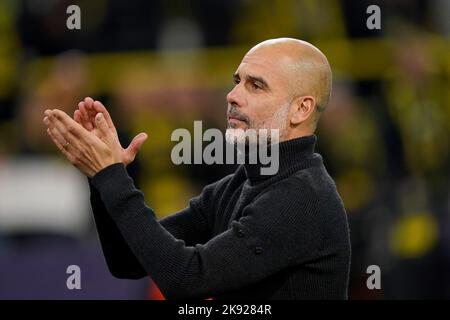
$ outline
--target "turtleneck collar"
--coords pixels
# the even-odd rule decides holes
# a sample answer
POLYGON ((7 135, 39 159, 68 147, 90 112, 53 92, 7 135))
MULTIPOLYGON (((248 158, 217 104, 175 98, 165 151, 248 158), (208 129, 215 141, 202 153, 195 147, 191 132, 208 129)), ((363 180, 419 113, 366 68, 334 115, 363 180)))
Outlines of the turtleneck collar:
POLYGON ((263 181, 276 177, 283 178, 288 176, 303 168, 309 167, 322 161, 320 155, 314 153, 315 146, 317 139, 316 135, 311 135, 285 141, 279 143, 279 163, 278 172, 273 175, 265 175, 261 174, 261 168, 269 167, 270 163, 266 165, 245 163, 244 166, 246 175, 252 185, 257 184, 263 181))

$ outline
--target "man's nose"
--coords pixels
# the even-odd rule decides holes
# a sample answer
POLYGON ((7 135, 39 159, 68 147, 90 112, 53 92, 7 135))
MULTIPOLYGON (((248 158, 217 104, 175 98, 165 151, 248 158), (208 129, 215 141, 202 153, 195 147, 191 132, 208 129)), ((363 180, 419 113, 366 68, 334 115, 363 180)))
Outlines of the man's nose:
POLYGON ((243 100, 244 100, 242 93, 242 89, 240 84, 238 84, 234 86, 234 87, 227 95, 227 101, 229 105, 233 105, 242 106, 244 102, 243 100))

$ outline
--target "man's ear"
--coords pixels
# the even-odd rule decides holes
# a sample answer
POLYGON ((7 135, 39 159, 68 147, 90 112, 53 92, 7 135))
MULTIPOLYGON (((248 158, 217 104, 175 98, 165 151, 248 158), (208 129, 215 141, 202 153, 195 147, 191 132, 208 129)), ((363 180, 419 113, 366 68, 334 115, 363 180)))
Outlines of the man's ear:
POLYGON ((298 97, 294 103, 294 111, 292 115, 290 120, 291 124, 296 125, 300 124, 306 120, 311 117, 311 116, 315 110, 316 106, 316 102, 314 97, 310 96, 301 96, 303 97, 298 97))

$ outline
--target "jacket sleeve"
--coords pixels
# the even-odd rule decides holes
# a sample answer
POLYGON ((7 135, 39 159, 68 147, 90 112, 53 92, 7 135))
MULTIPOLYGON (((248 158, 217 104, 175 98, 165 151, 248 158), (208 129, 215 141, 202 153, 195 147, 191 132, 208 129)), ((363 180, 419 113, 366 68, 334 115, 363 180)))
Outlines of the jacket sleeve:
POLYGON ((136 189, 122 164, 114 164, 102 170, 94 176, 93 181, 109 213, 113 218, 129 246, 145 270, 156 283, 166 298, 207 298, 257 282, 290 266, 306 261, 320 243, 319 230, 316 218, 317 201, 300 202, 298 197, 287 196, 294 202, 281 201, 282 197, 286 196, 285 191, 272 195, 279 200, 273 202, 273 198, 262 200, 267 202, 254 207, 247 207, 247 212, 237 221, 233 221, 229 229, 213 238, 204 244, 188 245, 182 240, 176 238, 158 222, 153 211, 145 204, 142 192, 136 189), (294 210, 302 210, 300 220, 291 217, 294 210), (296 228, 303 225, 308 225, 308 233, 296 228))
MULTIPOLYGON (((107 211, 98 191, 92 183, 92 179, 88 179, 90 191, 90 200, 96 228, 106 262, 109 270, 114 277, 125 279, 139 279, 148 275, 146 270, 145 270, 128 245, 116 223, 107 211)), ((202 196, 208 193, 212 186, 203 190, 202 195, 192 198, 188 207, 174 214, 159 220, 160 224, 170 233, 176 238, 184 241, 188 245, 206 242, 210 235, 210 228, 208 223, 204 217, 199 214, 195 204, 203 201, 202 196)))

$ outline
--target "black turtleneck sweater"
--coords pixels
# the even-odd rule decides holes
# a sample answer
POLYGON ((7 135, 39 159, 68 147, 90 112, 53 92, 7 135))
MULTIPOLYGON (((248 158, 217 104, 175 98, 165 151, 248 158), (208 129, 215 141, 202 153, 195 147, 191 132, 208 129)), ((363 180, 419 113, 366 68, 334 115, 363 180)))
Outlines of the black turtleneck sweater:
POLYGON ((166 298, 263 299, 346 299, 349 278, 350 252, 349 230, 345 210, 334 183, 324 167, 321 156, 313 152, 317 136, 313 135, 283 142, 279 146, 279 169, 277 174, 270 176, 261 175, 259 165, 241 165, 236 172, 204 188, 200 195, 191 199, 188 206, 179 212, 158 221, 152 209, 146 206, 142 192, 136 189, 123 164, 114 164, 98 172, 90 182, 92 208, 104 254, 111 273, 116 277, 133 279, 150 276, 166 298))

